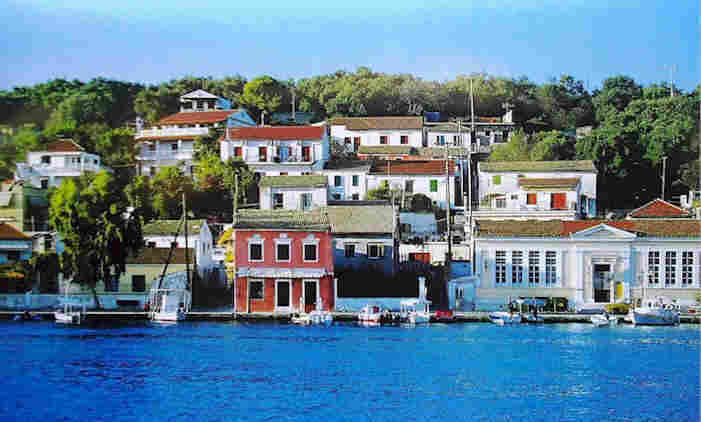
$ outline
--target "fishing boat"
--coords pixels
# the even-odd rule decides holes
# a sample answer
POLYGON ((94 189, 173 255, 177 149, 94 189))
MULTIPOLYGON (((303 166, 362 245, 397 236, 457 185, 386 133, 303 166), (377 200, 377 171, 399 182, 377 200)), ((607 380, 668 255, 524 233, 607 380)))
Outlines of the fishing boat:
POLYGON ((591 316, 590 319, 591 323, 597 327, 603 327, 610 326, 618 324, 618 318, 607 314, 597 314, 591 316))
POLYGON ((382 311, 378 305, 370 305, 368 304, 362 308, 358 315, 358 319, 360 322, 379 323, 382 316, 382 311))
POLYGON ((491 322, 498 325, 516 324, 520 324, 522 321, 521 315, 519 313, 507 312, 499 311, 501 312, 489 312, 488 316, 491 322))
POLYGON ((402 322, 413 324, 427 323, 431 320, 431 315, 429 309, 431 302, 422 298, 415 299, 411 299, 400 301, 400 316, 402 322))
MULTIPOLYGON (((295 324, 302 325, 318 324, 321 325, 331 325, 333 321, 333 316, 331 312, 323 310, 323 303, 321 298, 317 298, 317 309, 314 310, 308 313, 304 313, 300 312, 295 314, 291 317, 291 322, 295 324)), ((303 298, 300 298, 300 309, 304 309, 304 305, 302 302, 303 298)))
POLYGON ((65 324, 75 325, 79 325, 86 320, 86 314, 85 305, 82 305, 82 307, 75 310, 72 304, 64 301, 63 308, 58 310, 54 312, 54 316, 56 323, 65 324))
POLYGON ((629 312, 631 322, 635 325, 676 325, 680 323, 680 313, 673 303, 664 297, 656 297, 654 298, 647 298, 643 300, 642 306, 634 308, 629 312))

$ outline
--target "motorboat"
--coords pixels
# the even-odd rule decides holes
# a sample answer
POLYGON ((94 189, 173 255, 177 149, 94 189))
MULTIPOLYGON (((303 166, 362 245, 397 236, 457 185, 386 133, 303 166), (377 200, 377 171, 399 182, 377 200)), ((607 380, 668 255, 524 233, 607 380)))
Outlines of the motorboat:
POLYGON ((491 322, 499 325, 516 324, 520 324, 522 321, 521 314, 517 313, 507 312, 499 311, 501 312, 489 312, 488 316, 491 322))
POLYGON ((363 307, 358 315, 358 320, 361 322, 379 323, 382 316, 382 311, 378 305, 367 305, 363 307))
POLYGON ((63 304, 63 308, 58 310, 54 312, 54 316, 56 323, 74 325, 79 325, 86 320, 86 314, 85 305, 75 310, 72 304, 67 302, 63 304))
POLYGON ((13 318, 13 321, 39 321, 41 320, 41 316, 37 315, 33 315, 27 311, 23 312, 25 313, 15 315, 13 318))
POLYGON ((187 320, 187 314, 180 302, 181 293, 179 289, 175 290, 160 289, 156 292, 160 293, 154 307, 152 308, 151 319, 154 322, 164 322, 169 323, 187 320))
POLYGON ((456 317, 452 310, 439 310, 435 312, 435 313, 432 317, 432 321, 439 322, 454 322, 456 317))
POLYGON ((429 309, 431 302, 422 298, 415 299, 411 299, 400 301, 400 314, 402 322, 406 322, 412 324, 428 323, 431 317, 429 309))
MULTIPOLYGON (((316 309, 308 313, 302 312, 295 313, 291 318, 291 322, 295 324, 302 325, 318 324, 319 325, 331 325, 333 321, 333 316, 331 312, 323 310, 323 299, 317 296, 316 305, 316 309)), ((300 298, 300 309, 304 309, 303 298, 300 298)))
POLYGON ((605 314, 598 314, 590 316, 591 323, 597 327, 602 327, 616 325, 618 324, 618 318, 611 315, 605 314))
POLYGON ((643 300, 642 306, 634 308, 630 311, 630 316, 631 322, 635 325, 676 325, 680 323, 680 314, 676 306, 667 299, 663 297, 656 297, 654 298, 647 298, 643 300))

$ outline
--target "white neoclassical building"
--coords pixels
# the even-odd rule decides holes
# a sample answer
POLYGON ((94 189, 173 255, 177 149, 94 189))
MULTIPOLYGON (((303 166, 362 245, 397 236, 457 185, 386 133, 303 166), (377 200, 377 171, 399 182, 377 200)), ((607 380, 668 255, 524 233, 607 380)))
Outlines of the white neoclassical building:
POLYGON ((566 298, 571 308, 585 304, 627 302, 645 297, 662 296, 684 302, 693 302, 701 289, 700 279, 701 259, 701 223, 691 219, 676 220, 558 220, 536 221, 502 220, 478 220, 474 228, 475 250, 475 274, 478 280, 474 290, 474 302, 478 310, 493 308, 506 303, 509 298, 525 297, 548 298, 566 298))

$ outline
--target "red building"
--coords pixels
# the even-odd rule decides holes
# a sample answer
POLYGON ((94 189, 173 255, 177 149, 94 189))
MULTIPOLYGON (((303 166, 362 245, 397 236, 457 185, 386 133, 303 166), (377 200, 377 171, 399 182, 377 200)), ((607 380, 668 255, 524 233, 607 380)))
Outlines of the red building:
POLYGON ((334 274, 330 226, 325 207, 306 212, 286 210, 243 210, 238 213, 234 226, 235 234, 235 261, 236 265, 235 308, 237 312, 280 312, 285 313, 303 310, 307 312, 316 309, 317 301, 321 299, 324 310, 334 310, 334 274))

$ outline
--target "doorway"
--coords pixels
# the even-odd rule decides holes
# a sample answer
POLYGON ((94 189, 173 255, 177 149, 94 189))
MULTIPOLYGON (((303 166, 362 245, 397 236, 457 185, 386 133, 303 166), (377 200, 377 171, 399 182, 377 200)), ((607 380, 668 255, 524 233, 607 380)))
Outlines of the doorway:
POLYGON ((612 282, 611 279, 611 268, 610 264, 594 264, 593 280, 594 300, 595 303, 609 303, 611 298, 610 294, 612 282))
POLYGON ((276 297, 275 312, 291 312, 291 291, 290 284, 291 284, 289 280, 276 280, 276 297))
POLYGON ((308 313, 316 309, 318 293, 318 282, 315 280, 304 280, 304 312, 308 313))

